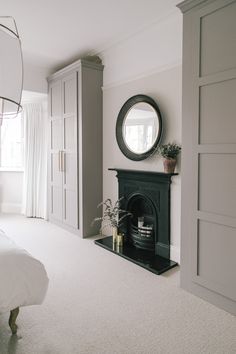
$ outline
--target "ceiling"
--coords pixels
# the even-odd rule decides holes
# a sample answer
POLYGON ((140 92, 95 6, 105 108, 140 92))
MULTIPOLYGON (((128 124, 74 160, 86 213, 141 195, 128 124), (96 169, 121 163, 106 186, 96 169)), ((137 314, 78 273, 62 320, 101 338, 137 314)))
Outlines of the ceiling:
POLYGON ((1 16, 13 16, 16 21, 21 39, 24 61, 52 70, 57 69, 78 58, 90 54, 96 54, 122 40, 160 21, 174 12, 178 11, 175 6, 181 0, 39 0, 3 0, 1 3, 1 16))

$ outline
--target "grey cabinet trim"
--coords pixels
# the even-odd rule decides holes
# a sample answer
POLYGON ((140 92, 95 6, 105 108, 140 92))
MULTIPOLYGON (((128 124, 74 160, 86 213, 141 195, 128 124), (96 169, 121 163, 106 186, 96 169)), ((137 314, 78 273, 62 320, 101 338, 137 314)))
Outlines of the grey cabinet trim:
POLYGON ((205 8, 208 4, 209 5, 214 2, 218 2, 220 7, 220 4, 222 4, 222 6, 226 6, 231 3, 235 1, 236 0, 186 0, 176 5, 181 11, 182 13, 186 13, 186 12, 191 10, 195 8, 199 9, 203 6, 205 10, 205 8))
POLYGON ((184 13, 192 9, 197 6, 201 5, 207 2, 208 2, 208 3, 216 0, 186 0, 176 5, 182 12, 183 13, 184 13))
POLYGON ((200 220, 207 221, 213 223, 222 225, 234 228, 236 228, 236 218, 228 216, 222 215, 220 215, 213 213, 202 211, 197 211, 196 214, 197 219, 200 220))
POLYGON ((64 68, 61 69, 55 73, 51 75, 47 78, 48 83, 49 82, 57 78, 59 78, 67 74, 71 71, 72 72, 79 69, 81 66, 86 67, 92 69, 103 71, 104 66, 101 64, 94 63, 90 61, 82 59, 80 59, 76 61, 69 65, 64 68))
POLYGON ((208 75, 200 77, 199 76, 198 82, 199 86, 203 86, 221 82, 236 78, 236 69, 231 69, 227 70, 223 71, 225 72, 221 72, 214 74, 208 75))
POLYGON ((196 152, 199 154, 205 154, 203 153, 210 154, 236 154, 236 144, 201 144, 196 147, 196 152))

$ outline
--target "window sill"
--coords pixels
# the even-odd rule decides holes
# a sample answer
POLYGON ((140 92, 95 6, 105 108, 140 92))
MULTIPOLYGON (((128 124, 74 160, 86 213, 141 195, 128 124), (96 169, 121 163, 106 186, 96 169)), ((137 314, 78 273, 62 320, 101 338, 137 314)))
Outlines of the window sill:
POLYGON ((19 168, 15 167, 15 168, 4 167, 0 167, 0 172, 24 172, 24 169, 23 168, 19 168))

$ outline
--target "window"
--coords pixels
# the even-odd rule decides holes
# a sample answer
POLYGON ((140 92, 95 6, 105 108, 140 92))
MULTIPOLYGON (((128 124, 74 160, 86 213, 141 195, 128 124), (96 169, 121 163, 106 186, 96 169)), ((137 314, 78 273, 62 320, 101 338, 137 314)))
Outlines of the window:
POLYGON ((2 124, 0 127, 0 167, 2 170, 6 169, 15 170, 23 168, 23 117, 20 113, 16 118, 8 119, 3 119, 2 124))

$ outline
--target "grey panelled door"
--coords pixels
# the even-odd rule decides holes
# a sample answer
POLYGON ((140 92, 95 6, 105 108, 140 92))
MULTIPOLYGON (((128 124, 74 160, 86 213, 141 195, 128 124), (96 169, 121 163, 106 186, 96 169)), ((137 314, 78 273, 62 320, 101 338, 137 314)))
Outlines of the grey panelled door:
POLYGON ((62 80, 63 90, 63 138, 62 166, 63 178, 63 222, 73 227, 78 228, 78 209, 77 202, 78 204, 77 187, 77 74, 75 71, 73 74, 66 76, 66 78, 62 80))
POLYGON ((236 167, 236 1, 224 0, 211 1, 200 4, 195 1, 195 7, 184 14, 183 103, 183 139, 182 174, 182 264, 181 284, 185 288, 236 315, 236 167))
POLYGON ((50 84, 50 121, 51 127, 50 166, 50 190, 49 195, 50 203, 50 214, 51 218, 74 228, 78 228, 78 208, 77 204, 78 200, 77 189, 77 102, 77 74, 76 72, 69 74, 61 79, 50 84))
POLYGON ((60 170, 61 160, 61 153, 60 153, 62 145, 62 128, 61 109, 62 105, 61 94, 61 81, 59 81, 50 85, 49 100, 50 104, 49 108, 50 114, 50 130, 51 134, 50 145, 50 161, 49 163, 50 167, 49 176, 50 174, 49 189, 49 211, 52 217, 58 221, 62 221, 62 178, 60 170))

